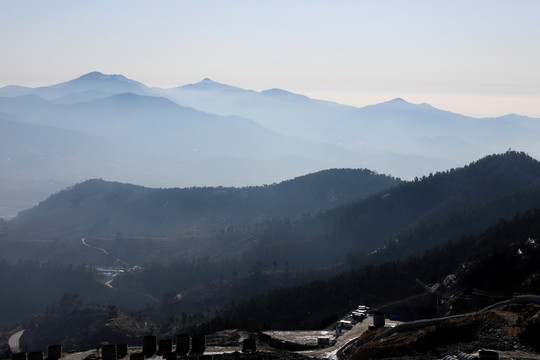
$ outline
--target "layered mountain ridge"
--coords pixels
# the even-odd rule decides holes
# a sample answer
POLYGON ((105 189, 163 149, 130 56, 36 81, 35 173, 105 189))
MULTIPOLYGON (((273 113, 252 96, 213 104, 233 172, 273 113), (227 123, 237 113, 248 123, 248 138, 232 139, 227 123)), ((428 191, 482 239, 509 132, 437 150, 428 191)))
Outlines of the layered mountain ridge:
POLYGON ((122 75, 107 75, 94 71, 76 79, 53 85, 35 88, 8 86, 0 89, 1 143, 22 143, 26 147, 2 146, 3 161, 6 166, 0 178, 0 194, 8 200, 0 211, 0 216, 10 217, 65 186, 91 178, 100 178, 149 186, 240 186, 268 184, 329 168, 364 168, 406 179, 459 166, 489 154, 517 149, 538 157, 540 150, 537 140, 540 130, 540 120, 514 115, 485 119, 478 119, 436 109, 427 104, 412 104, 400 99, 360 108, 310 98, 278 89, 260 91, 247 90, 205 79, 198 83, 168 89, 152 88, 122 75), (99 138, 82 153, 68 136, 43 132, 40 141, 32 144, 25 140, 38 130, 28 125, 24 127, 27 134, 6 125, 6 121, 42 125, 76 132, 81 136, 99 138), (70 165, 58 170, 54 148, 62 148, 65 152, 75 154, 70 165), (38 169, 55 169, 55 176, 49 176, 38 169), (22 161, 15 163, 7 159, 14 159, 16 154, 22 161), (18 201, 11 193, 19 193, 18 201), (31 157, 33 162, 22 160, 31 157))
MULTIPOLYGON (((163 259, 178 256, 229 256, 235 258, 244 256, 264 262, 269 258, 310 267, 326 266, 347 261, 356 263, 379 262, 415 254, 447 241, 479 231, 501 218, 535 208, 540 201, 540 166, 538 161, 523 153, 508 152, 485 157, 463 168, 454 169, 406 182, 366 170, 336 169, 312 174, 270 186, 237 188, 214 187, 155 189, 100 180, 89 180, 53 195, 35 207, 21 213, 7 224, 5 237, 16 239, 56 239, 79 245, 80 238, 91 238, 111 241, 108 246, 121 246, 120 239, 164 239, 154 249, 156 256, 163 259), (185 245, 177 249, 177 240, 185 245)), ((126 248, 117 257, 140 263, 149 256, 149 252, 132 253, 126 248)), ((73 261, 76 255, 65 256, 73 261)))

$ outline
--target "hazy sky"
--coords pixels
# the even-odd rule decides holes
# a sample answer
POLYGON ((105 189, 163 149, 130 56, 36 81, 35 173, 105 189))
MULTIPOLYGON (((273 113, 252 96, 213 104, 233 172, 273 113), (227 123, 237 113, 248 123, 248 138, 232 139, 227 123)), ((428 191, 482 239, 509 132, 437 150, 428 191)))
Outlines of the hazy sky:
POLYGON ((232 0, 200 1, 164 0, 146 1, 0 0, 0 86, 14 84, 34 87, 66 81, 92 71, 123 75, 151 86, 170 87, 196 82, 208 77, 216 81, 254 90, 280 88, 314 97, 358 106, 362 106, 400 97, 415 103, 426 102, 443 109, 475 116, 501 115, 512 112, 540 118, 540 0, 484 1, 383 1, 327 1, 307 0, 236 1, 232 0))

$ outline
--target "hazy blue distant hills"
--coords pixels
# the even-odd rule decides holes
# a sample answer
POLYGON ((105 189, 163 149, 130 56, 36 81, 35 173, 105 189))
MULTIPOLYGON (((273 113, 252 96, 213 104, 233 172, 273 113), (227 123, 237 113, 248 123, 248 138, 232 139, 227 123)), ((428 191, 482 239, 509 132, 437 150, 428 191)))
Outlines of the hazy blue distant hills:
POLYGON ((311 99, 304 96, 295 94, 278 89, 273 89, 260 92, 249 90, 245 90, 215 82, 209 79, 205 79, 198 83, 165 90, 163 95, 185 106, 193 107, 206 112, 222 115, 237 115, 254 120, 264 126, 286 135, 302 136, 303 132, 330 119, 334 119, 354 109, 353 107, 325 101, 311 99))
POLYGON ((321 139, 359 151, 377 151, 419 155, 429 153, 434 157, 466 163, 486 154, 505 151, 509 148, 517 148, 528 151, 535 155, 540 153, 535 139, 539 136, 538 125, 534 127, 530 126, 532 122, 516 121, 516 117, 510 116, 495 118, 478 119, 437 109, 427 104, 411 104, 399 98, 387 102, 358 109, 348 113, 336 120, 329 121, 323 126, 313 131, 310 137, 321 139))
POLYGON ((15 216, 17 211, 33 206, 36 200, 67 186, 100 173, 111 175, 115 173, 120 165, 126 170, 133 156, 122 150, 117 146, 103 139, 71 130, 36 124, 22 122, 11 116, 0 112, 0 165, 2 169, 0 177, 0 194, 2 201, 0 208, 0 214, 4 216, 15 216), (80 166, 83 161, 85 166, 80 166))
POLYGON ((8 172, 15 171, 19 173, 35 172, 52 179, 60 171, 64 171, 63 176, 69 177, 69 167, 78 167, 82 158, 87 160, 86 166, 79 171, 83 177, 95 172, 94 166, 99 167, 105 166, 104 160, 106 156, 111 160, 120 153, 117 147, 100 138, 74 131, 45 125, 27 123, 18 121, 10 120, 8 116, 0 114, 0 151, 2 155, 3 168, 8 172))
MULTIPOLYGON (((112 172, 106 163, 92 176, 149 186, 180 186, 209 185, 238 186, 267 184, 329 168, 365 168, 407 179, 460 166, 483 156, 511 148, 526 152, 535 157, 540 156, 540 145, 536 140, 540 134, 540 120, 511 114, 500 118, 478 119, 437 109, 427 104, 412 104, 400 99, 360 108, 314 99, 280 89, 252 91, 205 79, 200 82, 168 89, 152 88, 123 76, 92 72, 73 80, 50 86, 35 88, 8 86, 0 89, 0 113, 5 114, 4 119, 55 127, 98 138, 117 147, 111 158, 123 158, 112 172)), ((29 163, 20 162, 17 167, 26 169, 37 189, 43 184, 40 198, 33 199, 35 204, 50 194, 49 182, 61 182, 60 176, 56 179, 47 179, 29 163)), ((83 167, 94 162, 75 151, 80 157, 57 175, 67 175, 69 179, 82 179, 73 174, 88 173, 83 167)), ((0 192, 7 192, 17 184, 27 180, 2 173, 1 180, 7 186, 0 192)), ((109 147, 95 144, 96 148, 87 152, 105 153, 109 147)), ((14 208, 0 215, 12 214, 22 208, 14 208)))
POLYGON ((295 218, 354 201, 397 184, 400 180, 366 170, 335 169, 315 173, 272 185, 260 187, 230 188, 223 187, 172 189, 153 189, 133 185, 95 180, 85 181, 53 195, 35 207, 21 213, 12 220, 16 233, 24 237, 55 238, 73 238, 93 236, 112 236, 121 231, 127 236, 167 236, 175 238, 186 233, 198 233, 202 236, 234 226, 255 225, 272 219, 295 218))
POLYGON ((22 87, 16 86, 7 86, 0 89, 0 96, 10 97, 33 94, 54 102, 65 103, 70 103, 82 101, 87 101, 108 96, 119 93, 129 92, 142 95, 151 94, 150 89, 143 84, 127 78, 122 75, 107 75, 97 72, 91 72, 76 79, 54 85, 35 88, 22 87))
POLYGON ((187 90, 205 93, 203 92, 225 92, 248 93, 256 93, 255 91, 245 90, 241 88, 229 85, 216 82, 208 78, 206 78, 197 83, 189 84, 177 87, 170 90, 185 91, 187 90))
POLYGON ((378 171, 408 178, 459 166, 492 153, 505 151, 511 148, 525 151, 534 156, 540 156, 540 148, 535 140, 539 134, 540 120, 514 115, 509 115, 497 118, 475 118, 437 109, 428 104, 412 104, 400 98, 379 104, 358 108, 313 99, 279 89, 272 89, 259 92, 232 87, 206 79, 199 83, 171 89, 165 93, 169 98, 181 104, 217 114, 238 114, 256 121, 278 132, 303 138, 312 141, 330 143, 359 152, 367 159, 365 166, 378 171))
POLYGON ((29 87, 20 86, 16 85, 9 85, 4 87, 0 88, 0 96, 4 96, 9 97, 26 95, 32 92, 33 89, 29 87))
MULTIPOLYGON (((126 143, 132 146, 140 145, 147 151, 161 154, 166 150, 182 149, 182 151, 199 152, 219 156, 239 155, 261 159, 268 155, 303 156, 309 155, 315 161, 330 159, 340 165, 361 165, 359 158, 354 152, 331 145, 312 143, 302 139, 286 137, 266 128, 251 120, 235 116, 221 116, 205 113, 194 109, 181 106, 165 98, 122 93, 91 101, 71 104, 53 104, 33 95, 11 98, 0 98, 0 108, 29 122, 69 129, 104 138, 120 144, 126 143)), ((168 152, 177 157, 187 154, 168 152)))
MULTIPOLYGON (((321 169, 336 167, 361 167, 364 159, 357 153, 334 145, 313 143, 300 139, 286 137, 262 126, 251 120, 235 116, 218 116, 182 106, 162 97, 136 95, 131 93, 122 93, 94 100, 70 104, 60 104, 52 103, 36 95, 27 95, 10 98, 0 98, 0 110, 13 121, 50 127, 46 133, 40 134, 39 128, 26 128, 35 137, 43 138, 38 142, 28 142, 29 137, 19 132, 10 135, 10 152, 18 152, 18 145, 26 144, 25 152, 32 146, 34 152, 47 152, 45 141, 52 141, 52 131, 58 131, 53 140, 74 161, 65 163, 62 170, 52 179, 22 157, 17 165, 19 169, 26 168, 26 174, 35 181, 61 181, 66 186, 66 179, 81 181, 81 173, 88 178, 97 176, 110 179, 155 186, 242 185, 271 183, 321 169), (73 132, 99 139, 92 144, 86 143, 86 152, 70 151, 69 146, 76 142, 73 132), (120 158, 113 169, 109 165, 111 158, 120 158)), ((25 179, 12 173, 3 173, 2 180, 6 186, 0 192, 12 193, 13 187, 25 179)), ((36 202, 50 194, 42 192, 40 197, 32 200, 36 202)))

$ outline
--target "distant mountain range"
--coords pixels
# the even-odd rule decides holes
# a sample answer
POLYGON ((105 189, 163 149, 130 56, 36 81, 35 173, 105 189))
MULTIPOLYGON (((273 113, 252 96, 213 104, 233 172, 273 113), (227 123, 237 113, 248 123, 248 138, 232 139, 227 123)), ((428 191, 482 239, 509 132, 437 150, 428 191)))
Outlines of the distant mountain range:
POLYGON ((152 88, 120 75, 109 75, 93 72, 57 85, 34 88, 9 86, 0 89, 0 162, 3 168, 0 178, 0 197, 5 200, 0 206, 0 216, 11 216, 66 186, 92 178, 96 178, 161 187, 263 185, 330 168, 366 168, 406 179, 460 166, 483 156, 511 148, 525 151, 534 156, 540 155, 540 146, 537 140, 540 130, 540 120, 516 115, 507 115, 499 118, 477 119, 436 109, 426 104, 415 105, 399 99, 362 108, 358 108, 310 98, 278 89, 272 89, 259 92, 235 87, 205 79, 200 82, 169 89, 152 88))

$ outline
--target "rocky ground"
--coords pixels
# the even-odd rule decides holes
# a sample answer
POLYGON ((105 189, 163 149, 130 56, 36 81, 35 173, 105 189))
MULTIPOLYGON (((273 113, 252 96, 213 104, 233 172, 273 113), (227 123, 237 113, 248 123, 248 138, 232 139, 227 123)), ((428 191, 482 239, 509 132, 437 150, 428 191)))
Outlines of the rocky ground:
POLYGON ((470 314, 461 318, 444 320, 432 325, 395 333, 381 339, 375 338, 385 330, 381 329, 365 332, 354 346, 348 348, 344 353, 344 357, 352 360, 408 358, 415 359, 434 359, 463 354, 477 354, 480 349, 489 349, 497 351, 502 359, 504 354, 513 354, 508 358, 540 359, 540 306, 532 304, 526 305, 515 304, 501 307, 488 311, 470 314))
MULTIPOLYGON (((266 336, 259 336, 256 352, 242 352, 242 340, 257 335, 235 330, 208 335, 205 358, 214 360, 251 359, 261 360, 286 359, 297 360, 311 358, 336 360, 341 359, 351 360, 374 359, 444 359, 448 360, 468 357, 472 358, 477 357, 480 350, 485 349, 496 351, 501 359, 540 359, 540 305, 532 304, 513 304, 502 306, 489 310, 467 314, 458 318, 447 318, 433 321, 427 325, 419 326, 395 332, 389 335, 381 335, 395 325, 387 321, 387 327, 375 329, 366 325, 364 330, 356 335, 341 348, 330 351, 323 350, 309 353, 305 351, 293 351, 278 347, 264 340, 266 336)), ((93 350, 77 353, 65 354, 62 360, 89 360, 98 359, 100 354, 93 350)), ((141 348, 131 347, 130 352, 140 352, 141 348)), ((114 323, 108 323, 111 328, 115 328, 114 323)), ((156 356, 157 360, 162 356, 156 356)))

